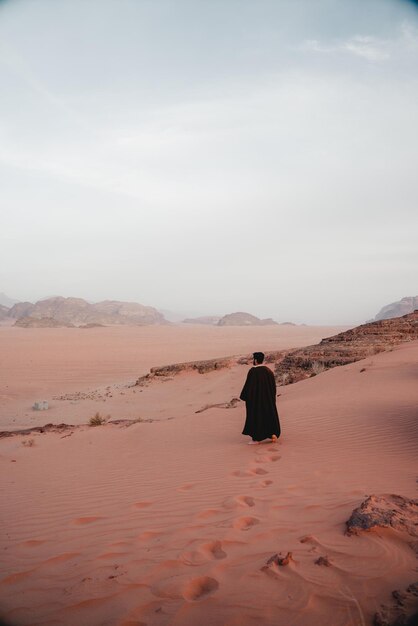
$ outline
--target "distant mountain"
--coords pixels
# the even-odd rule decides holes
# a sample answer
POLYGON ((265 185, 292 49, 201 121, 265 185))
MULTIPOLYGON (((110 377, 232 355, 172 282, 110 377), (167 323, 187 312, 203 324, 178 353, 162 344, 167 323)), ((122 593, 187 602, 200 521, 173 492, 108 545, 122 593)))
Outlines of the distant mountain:
POLYGON ((405 297, 399 301, 384 306, 374 318, 375 321, 393 318, 402 316, 413 312, 413 311, 418 309, 418 296, 413 297, 405 297))
MULTIPOLYGON (((155 308, 137 303, 113 301, 109 300, 92 304, 80 298, 53 297, 34 303, 18 303, 9 310, 8 316, 19 320, 23 318, 39 319, 46 318, 57 321, 62 325, 73 325, 78 326, 88 324, 115 325, 141 325, 164 324, 168 323, 162 314, 158 312, 155 308)), ((21 321, 18 325, 32 325, 37 323, 28 321, 23 323, 21 321)))
POLYGON ((9 317, 17 319, 28 316, 30 315, 35 306, 33 303, 27 302, 19 302, 12 306, 9 311, 8 314, 9 317))
POLYGON ((189 324, 196 324, 213 325, 217 325, 221 318, 221 316, 200 316, 202 317, 188 318, 187 318, 181 321, 184 323, 189 324))
POLYGON ((3 292, 1 293, 0 294, 0 305, 4 306, 8 308, 12 307, 12 306, 18 302, 18 301, 13 299, 8 296, 3 292))
POLYGON ((270 318, 265 319, 261 319, 255 316, 245 312, 236 312, 223 316, 218 322, 217 326, 258 326, 273 325, 277 325, 277 322, 270 318))

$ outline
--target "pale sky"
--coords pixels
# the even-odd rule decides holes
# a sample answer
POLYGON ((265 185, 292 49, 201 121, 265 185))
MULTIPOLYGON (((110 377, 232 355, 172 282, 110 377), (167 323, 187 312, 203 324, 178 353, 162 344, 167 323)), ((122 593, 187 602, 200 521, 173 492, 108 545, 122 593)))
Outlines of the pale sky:
POLYGON ((418 3, 401 0, 67 0, 0 0, 0 290, 19 300, 33 300, 50 295, 78 296, 95 301, 106 299, 127 300, 191 314, 221 314, 240 310, 282 321, 353 324, 372 318, 383 305, 418 293, 418 3))

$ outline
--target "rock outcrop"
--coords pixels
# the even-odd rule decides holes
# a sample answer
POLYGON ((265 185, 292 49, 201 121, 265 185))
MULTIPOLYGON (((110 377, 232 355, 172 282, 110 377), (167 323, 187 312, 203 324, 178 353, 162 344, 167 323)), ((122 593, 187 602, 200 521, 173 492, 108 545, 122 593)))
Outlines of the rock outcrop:
POLYGON ((277 325, 277 322, 270 318, 265 319, 261 319, 255 316, 245 312, 236 312, 223 316, 218 322, 217 326, 256 326, 273 325, 277 325))
POLYGON ((157 377, 172 377, 184 372, 190 372, 195 371, 201 374, 207 373, 211 371, 227 368, 232 366, 237 361, 232 357, 225 357, 225 358, 179 363, 151 368, 149 374, 138 378, 135 384, 141 386, 146 385, 157 377))
MULTIPOLYGON (((390 529, 399 533, 398 537, 404 537, 408 545, 418 556, 418 501, 398 495, 391 494, 382 496, 371 495, 354 510, 346 524, 346 535, 358 535, 368 532, 372 532, 376 529, 390 529)), ((380 610, 375 613, 373 622, 374 626, 413 626, 418 624, 418 582, 413 582, 405 590, 393 590, 392 595, 392 600, 390 604, 381 605, 380 610)))
POLYGON ((380 496, 373 495, 368 497, 358 508, 354 509, 349 519, 346 523, 346 534, 351 535, 355 535, 378 528, 392 528, 398 531, 407 533, 412 538, 418 538, 418 500, 414 500, 398 495, 380 496))
POLYGON ((374 616, 373 626, 418 626, 418 581, 411 584, 404 590, 396 590, 392 591, 392 600, 390 605, 382 605, 380 610, 374 616))
POLYGON ((9 317, 18 319, 17 325, 26 327, 44 325, 48 324, 41 324, 31 321, 44 319, 55 320, 60 326, 69 324, 75 326, 96 324, 107 325, 147 325, 167 323, 163 315, 154 308, 137 303, 113 301, 109 300, 92 304, 81 298, 52 297, 34 304, 28 303, 20 303, 12 307, 8 313, 9 317), (29 320, 24 323, 24 319, 29 320))
POLYGON ((290 351, 283 359, 276 363, 275 372, 277 382, 281 385, 291 384, 318 374, 326 370, 334 367, 348 364, 389 349, 398 344, 405 341, 418 340, 418 311, 402 317, 368 323, 324 339, 318 344, 290 351))
POLYGON ((411 313, 418 308, 418 296, 413 297, 406 297, 396 302, 387 305, 383 307, 375 317, 374 321, 393 318, 396 317, 400 317, 411 313))

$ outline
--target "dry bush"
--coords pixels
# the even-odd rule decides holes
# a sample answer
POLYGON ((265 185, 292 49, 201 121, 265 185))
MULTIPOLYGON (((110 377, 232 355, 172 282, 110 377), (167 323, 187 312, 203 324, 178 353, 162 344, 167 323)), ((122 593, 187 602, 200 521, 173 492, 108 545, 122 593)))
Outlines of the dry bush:
POLYGON ((313 373, 316 375, 317 375, 324 372, 326 368, 324 364, 325 363, 323 363, 319 361, 314 361, 312 364, 311 368, 313 373))
POLYGON ((26 447, 32 447, 34 444, 35 443, 33 438, 26 440, 22 440, 22 445, 26 447))
POLYGON ((289 374, 287 373, 283 373, 281 376, 281 386, 285 386, 287 383, 289 379, 289 374))
POLYGON ((89 422, 89 426, 99 426, 105 424, 107 420, 110 416, 105 417, 101 416, 99 412, 97 412, 94 416, 90 418, 89 422))

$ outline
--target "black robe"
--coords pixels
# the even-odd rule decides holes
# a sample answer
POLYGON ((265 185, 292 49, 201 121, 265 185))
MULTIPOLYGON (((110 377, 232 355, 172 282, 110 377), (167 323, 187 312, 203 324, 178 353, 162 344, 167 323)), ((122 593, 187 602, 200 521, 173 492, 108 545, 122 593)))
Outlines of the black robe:
POLYGON ((246 402, 246 420, 242 434, 251 436, 253 440, 258 441, 271 437, 273 434, 279 437, 281 432, 279 418, 276 405, 276 385, 273 372, 267 367, 260 365, 249 370, 248 375, 240 396, 240 399, 246 402))

